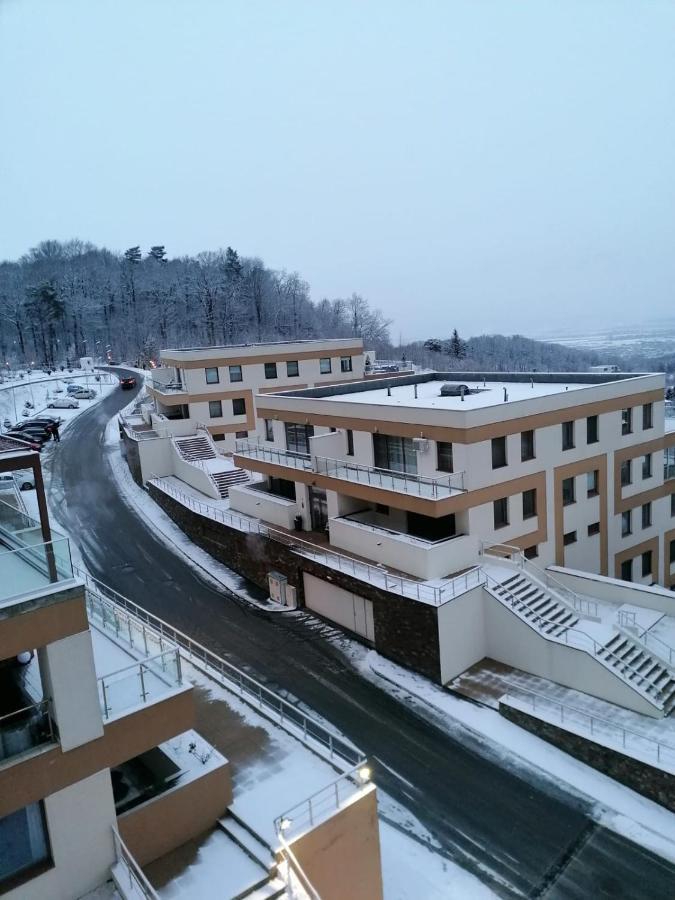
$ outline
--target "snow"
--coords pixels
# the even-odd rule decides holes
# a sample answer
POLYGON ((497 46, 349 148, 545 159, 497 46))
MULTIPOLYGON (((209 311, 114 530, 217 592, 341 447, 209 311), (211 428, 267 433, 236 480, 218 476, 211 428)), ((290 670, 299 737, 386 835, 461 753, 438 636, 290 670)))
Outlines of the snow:
MULTIPOLYGON (((33 402, 33 408, 28 411, 31 418, 42 413, 58 415, 63 421, 61 430, 65 429, 71 420, 117 388, 118 384, 117 378, 106 373, 81 374, 76 370, 72 373, 65 372, 46 376, 41 373, 32 373, 32 377, 3 383, 0 387, 0 422, 7 418, 14 424, 26 417, 21 415, 26 401, 33 402), (98 394, 93 400, 78 400, 79 409, 58 409, 50 411, 47 406, 50 398, 65 397, 67 383, 63 378, 80 383, 84 386, 93 388, 98 394), (95 374, 100 375, 100 382, 95 381, 95 374), (62 393, 54 393, 57 387, 62 389, 62 393)), ((49 442, 44 449, 51 447, 53 442, 49 442)))

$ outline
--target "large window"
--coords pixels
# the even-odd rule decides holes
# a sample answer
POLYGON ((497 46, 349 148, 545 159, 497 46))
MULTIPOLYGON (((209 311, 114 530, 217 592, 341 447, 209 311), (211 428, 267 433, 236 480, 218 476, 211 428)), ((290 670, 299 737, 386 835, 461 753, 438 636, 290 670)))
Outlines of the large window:
POLYGON ((569 450, 574 448, 574 421, 562 422, 562 450, 564 451, 569 450))
POLYGON ((536 495, 537 494, 536 489, 531 489, 523 492, 522 496, 523 510, 523 519, 527 519, 536 516, 537 512, 536 495))
POLYGON ((376 468, 413 473, 417 473, 417 458, 412 439, 402 437, 373 434, 374 460, 376 468))
POLYGON ((587 444, 592 444, 598 442, 599 439, 598 434, 598 415, 588 416, 586 421, 587 425, 587 444))
POLYGON ((502 499, 495 500, 493 509, 494 515, 494 528, 497 529, 507 526, 509 524, 508 511, 508 498, 500 498, 502 499))
POLYGON ((286 364, 287 377, 299 377, 299 363, 296 359, 296 361, 287 361, 286 364))
POLYGON ((320 374, 330 374, 332 370, 331 363, 331 357, 325 358, 320 358, 320 374))
POLYGON ((217 367, 206 367, 205 370, 205 378, 207 384, 219 384, 219 371, 217 367))
POLYGON ((653 403, 643 404, 642 411, 642 416, 643 420, 642 424, 643 430, 647 430, 653 427, 653 403))
POLYGON ((287 449, 291 452, 305 454, 309 454, 310 449, 309 438, 313 436, 314 432, 313 426, 293 423, 285 423, 286 443, 287 449))
POLYGON ((347 356, 345 357, 341 357, 340 361, 341 373, 347 373, 352 372, 353 369, 352 364, 352 356, 347 356))
POLYGON ((268 482, 269 488, 269 493, 287 499, 295 501, 296 499, 296 491, 295 482, 288 480, 274 477, 270 477, 268 482))
POLYGON ((495 469, 507 466, 507 454, 506 437, 492 438, 492 468, 495 469))
POLYGON ((599 470, 593 470, 587 473, 587 496, 590 498, 598 495, 599 491, 599 470))
POLYGON ((274 434, 273 421, 268 419, 264 419, 265 427, 265 440, 269 442, 274 442, 274 434))
POLYGON ((621 431, 622 435, 627 435, 632 433, 632 408, 626 408, 621 411, 621 431))
POLYGON ((671 540, 669 544, 669 563, 672 564, 675 560, 675 540, 671 540))
POLYGON ((641 509, 642 527, 644 529, 651 527, 652 523, 652 508, 651 501, 647 503, 643 504, 641 509))
POLYGON ((528 430, 521 433, 521 461, 526 462, 535 458, 534 430, 528 430))
POLYGON ((621 486, 626 486, 632 483, 632 460, 626 460, 621 463, 620 472, 620 482, 621 486))
POLYGON ((455 515, 451 514, 441 517, 435 518, 412 512, 407 512, 407 530, 410 535, 425 540, 434 542, 446 540, 456 535, 456 528, 455 515))
POLYGON ((276 362, 269 362, 264 364, 265 379, 277 379, 277 366, 276 362))
POLYGON ((562 497, 563 505, 567 506, 575 503, 575 477, 570 477, 562 480, 562 497))
POLYGON ((642 577, 651 576, 652 572, 652 551, 650 550, 642 553, 641 556, 641 564, 642 562, 641 571, 642 577))
POLYGON ((232 412, 234 416, 239 416, 246 415, 246 404, 244 398, 234 398, 232 401, 232 412))
POLYGON ((621 518, 621 529, 622 537, 629 536, 632 532, 632 510, 627 510, 622 513, 621 518))
POLYGON ((620 571, 620 578, 625 581, 632 582, 633 559, 622 561, 620 571))
POLYGON ((219 399, 214 401, 209 401, 208 405, 209 413, 210 418, 218 418, 222 417, 222 403, 219 399))
POLYGON ((0 893, 7 891, 43 871, 51 865, 51 856, 47 826, 42 802, 38 802, 25 807, 6 816, 0 818, 0 893))
POLYGON ((453 471, 453 445, 449 442, 437 442, 437 469, 440 471, 452 473, 453 471))
POLYGON ((643 480, 648 479, 652 477, 652 454, 648 453, 643 457, 642 468, 642 476, 643 480))
POLYGON ((229 368, 229 378, 230 382, 242 382, 243 378, 241 365, 230 365, 229 368))

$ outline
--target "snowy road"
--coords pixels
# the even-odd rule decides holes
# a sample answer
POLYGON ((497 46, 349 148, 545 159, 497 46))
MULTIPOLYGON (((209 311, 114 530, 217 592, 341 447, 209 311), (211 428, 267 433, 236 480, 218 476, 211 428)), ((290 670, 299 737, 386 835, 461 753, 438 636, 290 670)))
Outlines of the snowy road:
POLYGON ((51 500, 62 526, 76 538, 91 573, 283 693, 287 691, 330 720, 381 765, 375 764, 376 782, 424 823, 448 854, 504 896, 560 898, 672 898, 675 867, 594 822, 588 803, 539 774, 500 758, 468 733, 455 739, 352 670, 336 646, 322 639, 306 617, 274 617, 228 600, 167 547, 119 497, 107 460, 104 433, 108 419, 131 400, 131 393, 117 391, 75 420, 48 461, 51 500))

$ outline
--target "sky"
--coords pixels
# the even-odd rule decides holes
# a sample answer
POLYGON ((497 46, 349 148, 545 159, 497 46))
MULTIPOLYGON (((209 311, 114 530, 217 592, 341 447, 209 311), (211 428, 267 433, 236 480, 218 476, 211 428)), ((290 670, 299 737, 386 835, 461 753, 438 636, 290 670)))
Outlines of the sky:
POLYGON ((270 267, 297 271, 310 283, 313 299, 361 294, 392 319, 393 340, 502 331, 536 333, 568 327, 577 331, 614 321, 635 322, 675 314, 675 7, 673 0, 409 0, 312 0, 0 0, 0 259, 14 259, 41 240, 79 238, 117 250, 161 243, 171 257, 232 245, 244 256, 260 256, 270 267))

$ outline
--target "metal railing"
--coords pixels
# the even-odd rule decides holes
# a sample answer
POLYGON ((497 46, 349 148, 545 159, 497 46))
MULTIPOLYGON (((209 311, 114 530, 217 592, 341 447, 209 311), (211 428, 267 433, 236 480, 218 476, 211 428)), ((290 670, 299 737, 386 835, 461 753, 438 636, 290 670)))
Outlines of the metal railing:
POLYGON ((235 453, 252 458, 274 463, 280 465, 310 471, 312 470, 312 459, 309 454, 301 453, 273 447, 269 447, 244 439, 237 439, 235 446, 235 453))
POLYGON ((101 709, 105 719, 121 711, 137 705, 147 703, 150 697, 153 701, 169 690, 182 685, 182 675, 179 649, 175 648, 160 653, 111 673, 102 676, 97 679, 101 709))
POLYGON ((285 874, 281 868, 279 873, 286 885, 287 891, 287 896, 292 900, 296 897, 296 893, 293 882, 293 876, 297 878, 300 884, 302 900, 321 900, 321 897, 312 884, 296 857, 291 848, 285 840, 281 833, 279 836, 279 851, 286 863, 287 870, 285 874))
POLYGON ((0 583, 0 606, 9 601, 15 601, 22 597, 51 584, 72 581, 74 577, 71 559, 69 539, 61 538, 56 540, 33 544, 27 544, 0 552, 0 572, 6 575, 0 583), (20 565, 22 570, 20 579, 12 579, 11 570, 20 565))
POLYGON ((655 761, 675 767, 675 746, 659 740, 649 735, 632 730, 616 722, 562 702, 530 689, 518 687, 509 690, 505 696, 507 700, 528 707, 542 719, 541 713, 547 711, 553 712, 558 722, 568 728, 572 724, 585 729, 585 733, 593 737, 619 736, 617 742, 624 751, 644 753, 645 748, 654 755, 655 761))
POLYGON ((365 758, 362 752, 341 736, 269 689, 254 678, 223 659, 193 639, 78 568, 78 574, 85 582, 88 608, 92 616, 106 615, 107 627, 114 629, 117 636, 131 635, 132 646, 152 649, 170 643, 180 649, 182 657, 273 722, 303 740, 310 748, 317 745, 328 751, 331 759, 341 760, 350 767, 362 764, 365 758))
POLYGON ((54 724, 51 714, 51 701, 47 699, 4 715, 0 717, 0 763, 44 744, 56 742, 57 738, 54 724))
POLYGON ((647 630, 641 634, 630 632, 630 637, 643 645, 662 660, 667 661, 670 667, 673 667, 675 663, 675 648, 673 647, 656 635, 652 634, 647 630))
POLYGON ((117 864, 113 868, 113 874, 114 880, 123 896, 129 900, 136 900, 139 896, 151 900, 159 900, 159 897, 144 874, 142 870, 124 843, 115 827, 112 828, 115 853, 117 864))
POLYGON ((167 382, 162 382, 156 379, 152 379, 150 387, 161 392, 170 393, 187 393, 187 389, 183 383, 175 380, 167 382))

